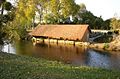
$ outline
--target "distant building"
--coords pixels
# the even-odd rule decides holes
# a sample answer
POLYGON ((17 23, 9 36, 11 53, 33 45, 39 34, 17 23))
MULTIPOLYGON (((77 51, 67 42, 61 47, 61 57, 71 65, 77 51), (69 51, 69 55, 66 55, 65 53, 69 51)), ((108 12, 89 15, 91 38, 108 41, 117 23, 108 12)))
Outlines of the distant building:
POLYGON ((57 39, 60 40, 58 39, 67 40, 77 41, 84 42, 88 42, 89 40, 89 34, 91 31, 89 27, 89 25, 39 25, 29 34, 35 38, 44 38, 48 39, 46 38, 53 39, 57 39))

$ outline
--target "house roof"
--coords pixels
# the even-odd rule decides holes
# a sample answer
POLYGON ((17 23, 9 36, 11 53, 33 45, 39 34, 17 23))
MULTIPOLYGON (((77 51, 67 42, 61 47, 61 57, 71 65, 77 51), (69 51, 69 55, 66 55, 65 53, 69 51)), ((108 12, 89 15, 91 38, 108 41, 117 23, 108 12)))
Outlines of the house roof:
POLYGON ((88 30, 90 31, 89 26, 90 25, 38 25, 30 34, 30 35, 35 36, 40 36, 45 37, 56 38, 60 39, 60 38, 72 40, 81 40, 83 37, 87 29, 88 30))

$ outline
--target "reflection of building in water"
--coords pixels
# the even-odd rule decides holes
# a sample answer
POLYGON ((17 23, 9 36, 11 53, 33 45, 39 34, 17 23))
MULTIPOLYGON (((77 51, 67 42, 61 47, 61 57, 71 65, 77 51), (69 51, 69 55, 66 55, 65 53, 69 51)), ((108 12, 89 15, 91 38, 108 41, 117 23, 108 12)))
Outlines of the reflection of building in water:
POLYGON ((48 47, 41 46, 43 47, 39 46, 36 46, 35 48, 36 52, 35 52, 38 56, 49 59, 54 60, 62 61, 66 63, 70 63, 74 65, 84 65, 86 60, 86 54, 85 56, 86 52, 86 48, 82 47, 78 47, 69 45, 61 45, 55 46, 57 45, 52 45, 48 47))
MULTIPOLYGON (((114 51, 116 52, 110 53, 112 52, 105 53, 107 52, 102 52, 90 49, 84 48, 84 47, 69 45, 57 44, 59 45, 55 44, 49 45, 42 44, 44 45, 40 44, 39 46, 32 46, 32 43, 27 41, 18 41, 20 42, 16 42, 16 44, 11 44, 10 47, 10 53, 17 54, 25 55, 36 56, 43 58, 52 60, 56 60, 61 61, 65 63, 70 63, 74 65, 79 65, 77 66, 84 65, 90 66, 101 67, 115 69, 120 70, 120 52, 114 51), (34 51, 33 49, 34 47, 34 51)), ((2 46, 1 47, 2 51, 6 52, 5 51, 5 49, 7 53, 8 49, 8 45, 2 46)))
POLYGON ((36 55, 40 57, 52 60, 63 61, 61 62, 67 63, 78 66, 83 65, 95 67, 100 67, 110 69, 120 69, 120 55, 116 55, 119 53, 115 54, 112 54, 104 52, 97 51, 90 49, 86 49, 88 48, 78 46, 66 45, 58 44, 60 45, 46 45, 42 44, 44 45, 34 46, 35 54, 36 55))

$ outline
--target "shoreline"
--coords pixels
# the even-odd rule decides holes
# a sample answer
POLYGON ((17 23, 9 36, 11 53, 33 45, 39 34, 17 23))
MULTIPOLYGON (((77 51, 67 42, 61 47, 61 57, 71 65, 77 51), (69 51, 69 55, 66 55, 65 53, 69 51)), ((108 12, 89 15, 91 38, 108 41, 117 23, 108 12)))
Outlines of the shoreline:
POLYGON ((40 58, 36 58, 27 56, 23 56, 11 54, 0 52, 0 60, 1 66, 0 64, 1 78, 4 79, 24 79, 28 78, 33 79, 39 78, 37 79, 44 79, 42 78, 47 79, 82 79, 80 78, 89 79, 99 79, 101 76, 101 79, 107 79, 109 77, 111 79, 115 79, 120 78, 120 71, 116 70, 111 70, 99 68, 96 68, 84 66, 72 66, 68 64, 66 64, 59 62, 55 61, 51 61, 40 58))
POLYGON ((116 44, 110 43, 96 43, 92 44, 89 44, 88 47, 94 49, 104 51, 114 51, 114 52, 118 51, 119 53, 120 49, 119 46, 114 45, 116 44))

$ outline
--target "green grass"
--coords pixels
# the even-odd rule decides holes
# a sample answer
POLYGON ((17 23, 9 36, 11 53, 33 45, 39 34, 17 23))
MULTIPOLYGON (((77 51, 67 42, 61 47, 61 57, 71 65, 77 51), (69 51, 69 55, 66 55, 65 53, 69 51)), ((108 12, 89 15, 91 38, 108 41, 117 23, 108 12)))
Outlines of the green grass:
POLYGON ((111 70, 95 68, 86 67, 80 66, 82 67, 76 67, 69 65, 64 64, 60 62, 54 61, 50 61, 43 59, 31 57, 23 56, 19 56, 11 54, 4 53, 0 53, 0 79, 120 79, 120 71, 111 70))

